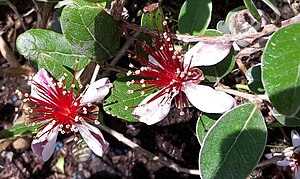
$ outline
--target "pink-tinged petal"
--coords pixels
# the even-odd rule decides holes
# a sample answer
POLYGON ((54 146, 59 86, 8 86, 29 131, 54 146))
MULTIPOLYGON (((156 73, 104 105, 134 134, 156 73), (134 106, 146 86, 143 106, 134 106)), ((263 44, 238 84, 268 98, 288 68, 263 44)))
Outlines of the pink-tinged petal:
POLYGON ((39 99, 43 100, 37 90, 38 87, 34 84, 36 83, 42 86, 48 90, 50 92, 54 92, 55 90, 54 85, 51 78, 50 77, 45 69, 41 69, 34 75, 33 79, 34 83, 31 86, 31 96, 36 98, 39 99))
POLYGON ((59 126, 57 126, 53 129, 51 131, 52 125, 53 124, 48 124, 43 130, 38 133, 44 134, 38 138, 33 140, 31 146, 33 153, 38 156, 44 161, 46 161, 50 158, 54 151, 57 137, 59 129, 59 126), (49 133, 46 131, 50 131, 49 133))
POLYGON ((235 104, 235 100, 229 95, 223 92, 214 90, 213 88, 206 86, 201 85, 197 85, 193 83, 187 83, 185 87, 184 86, 183 91, 187 96, 189 100, 195 107, 204 112, 209 113, 223 113, 232 108, 235 104))
POLYGON ((278 161, 277 160, 276 165, 284 167, 286 166, 290 166, 294 163, 292 162, 287 158, 284 159, 280 161, 278 161))
POLYGON ((82 121, 82 124, 75 124, 79 131, 81 135, 89 147, 96 155, 100 156, 104 155, 103 154, 107 149, 109 145, 109 144, 104 138, 102 134, 99 129, 91 125, 84 121, 82 121))
POLYGON ((164 100, 164 96, 160 96, 154 100, 147 104, 146 103, 158 93, 161 91, 159 91, 155 93, 148 96, 142 101, 138 107, 136 107, 132 113, 135 117, 136 116, 138 121, 145 123, 148 125, 152 125, 164 119, 168 114, 170 110, 171 104, 171 100, 167 101, 162 101, 164 100))
POLYGON ((81 101, 82 104, 92 103, 101 100, 103 100, 108 93, 109 93, 110 89, 113 85, 110 82, 108 78, 101 78, 90 85, 84 94, 81 101))
POLYGON ((300 136, 297 131, 293 130, 291 132, 292 143, 294 147, 296 147, 300 146, 300 136))
POLYGON ((216 64, 223 60, 229 53, 231 48, 231 44, 225 44, 221 42, 198 42, 197 44, 193 46, 190 50, 188 50, 184 56, 184 62, 187 66, 190 62, 191 59, 191 67, 198 66, 208 66, 216 64))

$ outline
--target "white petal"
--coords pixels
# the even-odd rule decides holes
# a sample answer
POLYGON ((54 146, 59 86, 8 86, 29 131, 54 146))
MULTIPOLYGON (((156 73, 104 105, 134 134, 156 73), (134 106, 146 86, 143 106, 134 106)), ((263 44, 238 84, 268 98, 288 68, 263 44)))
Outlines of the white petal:
POLYGON ((113 85, 110 82, 108 78, 102 78, 98 80, 91 84, 85 92, 82 98, 81 103, 85 104, 90 103, 97 102, 95 101, 103 100, 107 94, 108 94, 110 89, 113 85))
POLYGON ((192 58, 191 67, 196 66, 207 66, 216 64, 225 58, 229 53, 231 48, 231 44, 225 44, 221 42, 199 42, 184 54, 184 62, 187 66, 192 58))
POLYGON ((300 136, 296 130, 292 130, 291 133, 292 143, 294 147, 296 147, 300 146, 300 136))
POLYGON ((52 124, 48 124, 41 132, 42 136, 38 138, 33 140, 31 146, 33 153, 38 156, 44 161, 46 161, 50 158, 54 151, 59 128, 59 126, 57 126, 52 130, 49 132, 51 133, 45 132, 51 129, 53 125, 52 124))
POLYGON ((79 131, 81 135, 89 147, 96 155, 100 156, 104 155, 103 154, 107 149, 109 145, 107 141, 104 138, 102 134, 99 129, 91 125, 84 121, 82 121, 82 124, 75 124, 79 131))
POLYGON ((159 97, 153 101, 147 104, 145 103, 147 102, 158 93, 161 91, 159 91, 155 93, 148 96, 142 101, 138 107, 136 107, 132 113, 135 117, 136 116, 138 121, 146 123, 148 125, 152 125, 164 119, 168 114, 170 110, 171 104, 171 100, 167 101, 162 101, 164 97, 162 96, 159 97))
MULTIPOLYGON (((54 91, 55 91, 54 85, 51 78, 50 77, 45 69, 41 69, 34 75, 33 80, 33 81, 41 85, 46 88, 49 92, 54 91)), ((31 96, 35 97, 36 98, 44 100, 40 97, 40 95, 35 88, 37 88, 33 83, 31 86, 31 96)))
POLYGON ((206 86, 201 85, 197 85, 193 83, 187 83, 185 88, 183 88, 183 90, 187 96, 189 100, 195 107, 204 112, 209 113, 223 113, 232 108, 235 104, 235 100, 229 95, 223 92, 214 90, 213 88, 206 86))

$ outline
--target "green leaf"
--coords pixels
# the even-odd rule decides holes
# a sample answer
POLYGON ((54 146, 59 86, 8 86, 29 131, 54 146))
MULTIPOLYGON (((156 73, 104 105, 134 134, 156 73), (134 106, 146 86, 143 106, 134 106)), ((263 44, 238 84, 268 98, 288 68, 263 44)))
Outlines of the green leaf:
POLYGON ((212 4, 211 0, 186 0, 182 7, 181 6, 178 22, 178 29, 180 33, 184 34, 199 35, 205 30, 206 30, 210 22, 211 18, 212 8, 212 4))
POLYGON ((280 123, 284 126, 289 127, 296 127, 300 126, 300 117, 288 118, 285 116, 281 114, 277 113, 275 113, 274 116, 277 120, 280 123))
POLYGON ((34 134, 38 132, 38 130, 36 130, 44 124, 45 123, 38 123, 33 126, 29 124, 21 123, 22 124, 17 124, 11 127, 12 128, 5 129, 1 131, 0 132, 0 139, 4 138, 8 138, 13 137, 20 136, 28 134, 34 134))
POLYGON ((19 53, 23 55, 26 59, 30 60, 30 62, 39 66, 41 62, 42 63, 47 64, 47 57, 51 58, 55 60, 62 65, 66 66, 74 70, 76 66, 75 60, 79 60, 78 69, 82 69, 89 63, 89 59, 85 56, 81 54, 73 48, 72 44, 67 41, 63 35, 49 30, 39 29, 32 29, 23 33, 18 37, 16 42, 19 53))
POLYGON ((267 129, 263 117, 258 108, 255 104, 243 104, 232 109, 224 114, 213 126, 209 131, 204 139, 202 147, 200 151, 199 159, 200 173, 201 178, 205 179, 216 178, 246 178, 251 172, 259 161, 264 151, 267 139, 267 129))
MULTIPOLYGON (((198 67, 201 69, 205 76, 205 80, 209 81, 210 82, 214 82, 218 81, 224 77, 229 73, 230 73, 234 66, 235 62, 234 54, 234 50, 232 48, 230 52, 225 59, 216 64, 212 66, 204 66, 198 67)), ((209 30, 204 31, 203 35, 206 36, 218 36, 222 35, 222 33, 218 31, 211 29, 207 29, 209 30)))
POLYGON ((74 6, 66 6, 63 10, 61 17, 61 24, 63 33, 70 42, 83 54, 87 56, 93 60, 100 61, 105 61, 113 57, 118 52, 120 40, 120 32, 117 24, 114 20, 112 16, 108 15, 105 11, 97 7, 85 6, 81 7, 72 5, 74 6))
POLYGON ((259 22, 261 22, 261 17, 258 11, 258 10, 252 0, 244 0, 244 3, 247 8, 253 17, 259 22))
POLYGON ((153 90, 144 93, 143 95, 139 92, 135 92, 131 94, 127 94, 128 90, 133 90, 141 88, 141 87, 142 86, 133 84, 134 85, 127 86, 126 82, 129 81, 134 80, 138 80, 138 78, 129 76, 131 77, 122 77, 113 82, 114 86, 112 90, 112 94, 104 101, 103 106, 104 111, 108 114, 112 115, 130 122, 136 122, 136 121, 135 117, 131 114, 134 110, 134 106, 136 106, 146 97, 150 94, 153 93, 153 90))
POLYGON ((297 113, 300 113, 300 56, 299 50, 300 48, 299 42, 300 40, 300 24, 294 24, 282 28, 276 31, 271 37, 267 44, 264 52, 262 58, 262 79, 264 87, 268 95, 271 102, 275 108, 279 113, 284 115, 289 118, 293 118, 297 113))
POLYGON ((163 12, 161 7, 157 8, 154 12, 143 13, 141 19, 141 26, 144 27, 151 29, 157 29, 157 27, 159 31, 161 31, 163 30, 162 27, 164 19, 164 17, 163 12))
POLYGON ((261 64, 258 64, 248 69, 246 73, 246 77, 248 81, 248 86, 251 91, 255 93, 262 94, 266 91, 264 90, 261 78, 261 64))
POLYGON ((222 20, 218 22, 217 25, 216 29, 224 34, 230 34, 230 31, 229 26, 225 23, 226 22, 222 20))
POLYGON ((213 125, 220 116, 220 114, 214 114, 202 113, 201 117, 200 115, 197 121, 196 130, 197 137, 200 144, 202 143, 204 138, 208 131, 213 125))

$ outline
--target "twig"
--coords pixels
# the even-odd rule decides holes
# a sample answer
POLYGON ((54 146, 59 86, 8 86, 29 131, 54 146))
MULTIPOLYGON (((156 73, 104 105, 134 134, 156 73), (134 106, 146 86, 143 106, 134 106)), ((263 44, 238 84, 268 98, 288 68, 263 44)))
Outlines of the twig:
POLYGON ((269 99, 267 95, 254 95, 246 93, 245 93, 238 91, 222 87, 223 86, 218 86, 217 88, 216 86, 216 90, 226 92, 226 93, 241 97, 247 99, 252 102, 262 102, 262 100, 269 101, 269 99))
POLYGON ((168 161, 164 160, 150 152, 141 147, 127 138, 125 137, 120 133, 106 126, 99 124, 98 127, 111 135, 117 139, 133 149, 135 149, 137 150, 150 159, 154 161, 157 161, 172 169, 177 172, 181 172, 190 174, 195 175, 199 175, 199 170, 195 169, 189 169, 181 167, 177 164, 171 161, 168 161))
POLYGON ((8 46, 0 34, 0 52, 4 58, 5 59, 6 59, 8 63, 9 63, 11 67, 20 67, 20 65, 18 61, 18 60, 14 54, 8 46))
MULTIPOLYGON (((126 52, 129 47, 134 43, 134 41, 139 34, 138 30, 137 32, 134 33, 131 37, 127 38, 127 41, 126 42, 119 51, 115 57, 110 63, 109 66, 115 66, 121 58, 126 52)), ((108 75, 108 71, 104 71, 102 75, 100 76, 106 76, 108 75)))
POLYGON ((17 17, 20 21, 22 27, 26 32, 27 29, 23 22, 22 17, 19 13, 16 7, 8 0, 6 2, 11 9, 13 10, 17 17))
MULTIPOLYGON (((264 31, 253 34, 237 34, 239 35, 226 34, 222 36, 196 36, 181 34, 171 34, 174 39, 180 40, 184 42, 200 42, 198 41, 217 42, 230 43, 237 40, 244 39, 252 39, 254 40, 263 36, 269 35, 271 34, 279 28, 272 24, 264 26, 264 31)), ((142 27, 138 25, 129 23, 130 22, 123 21, 123 24, 122 24, 124 28, 132 29, 132 30, 146 33, 154 35, 157 35, 157 31, 142 27)))
POLYGON ((126 0, 116 0, 114 1, 113 1, 111 5, 112 5, 110 12, 111 15, 113 16, 114 20, 119 21, 123 19, 123 8, 126 2, 126 0))
MULTIPOLYGON (((263 36, 266 36, 271 34, 281 27, 288 26, 286 25, 298 23, 300 22, 300 13, 299 15, 281 22, 280 26, 276 26, 272 24, 265 25, 263 31, 253 34, 237 34, 239 35, 226 34, 222 36, 217 36, 213 37, 209 36, 205 37, 206 36, 196 36, 180 34, 174 34, 171 36, 175 39, 180 40, 184 42, 197 42, 201 41, 216 42, 230 43, 237 40, 246 39, 252 39, 253 41, 263 36)), ((141 26, 129 23, 130 22, 123 21, 123 24, 122 24, 124 28, 132 29, 132 30, 146 33, 154 35, 157 35, 156 31, 142 27, 141 26)))

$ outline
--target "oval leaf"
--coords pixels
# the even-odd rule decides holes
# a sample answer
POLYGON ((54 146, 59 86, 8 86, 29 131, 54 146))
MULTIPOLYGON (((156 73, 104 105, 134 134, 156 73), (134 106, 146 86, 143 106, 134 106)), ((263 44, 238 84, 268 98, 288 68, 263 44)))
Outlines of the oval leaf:
POLYGON ((128 90, 132 90, 141 88, 141 86, 139 85, 133 85, 127 86, 126 82, 129 81, 134 80, 132 79, 138 80, 137 78, 131 77, 122 77, 113 82, 114 86, 112 93, 104 102, 103 105, 104 111, 108 114, 112 115, 130 122, 136 122, 136 118, 131 114, 134 110, 134 106, 136 106, 147 96, 152 93, 153 93, 153 90, 144 93, 143 95, 139 92, 135 92, 131 94, 127 94, 128 90))
POLYGON ((67 6, 62 10, 61 20, 61 24, 62 30, 67 39, 83 54, 87 56, 93 60, 101 61, 105 61, 111 58, 118 52, 120 40, 120 34, 119 29, 117 24, 114 20, 112 16, 108 15, 105 11, 97 7, 83 6, 84 7, 74 6, 67 6))
POLYGON ((182 7, 181 8, 178 21, 178 29, 180 33, 185 34, 185 33, 193 35, 197 35, 201 34, 204 30, 206 30, 211 20, 212 4, 211 0, 186 0, 182 7))
POLYGON ((267 136, 267 130, 264 119, 259 110, 254 104, 244 104, 232 109, 223 115, 221 117, 213 126, 209 131, 205 138, 201 149, 199 158, 200 174, 201 178, 205 179, 212 178, 246 178, 256 166, 262 155, 266 144, 267 136))
POLYGON ((31 63, 38 65, 41 63, 47 64, 47 57, 52 58, 62 65, 66 66, 72 69, 76 67, 75 61, 79 60, 78 69, 84 68, 89 62, 89 58, 81 54, 73 48, 72 44, 67 41, 63 35, 49 30, 39 29, 32 29, 23 33, 18 37, 16 42, 19 53, 23 55, 27 59, 29 59, 31 63))
POLYGON ((300 111, 300 55, 299 50, 300 32, 300 24, 294 24, 280 29, 273 34, 271 38, 266 45, 266 48, 263 54, 262 59, 262 78, 264 87, 273 105, 278 112, 290 118, 294 117, 300 111))

